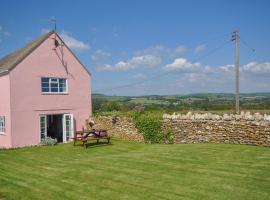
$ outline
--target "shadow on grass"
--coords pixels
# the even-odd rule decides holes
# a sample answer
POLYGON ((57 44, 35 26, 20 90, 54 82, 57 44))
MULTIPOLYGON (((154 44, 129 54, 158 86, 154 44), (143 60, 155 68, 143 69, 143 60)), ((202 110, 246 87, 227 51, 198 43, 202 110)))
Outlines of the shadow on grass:
POLYGON ((86 148, 93 148, 106 146, 113 145, 110 141, 110 143, 106 142, 97 142, 99 143, 95 142, 95 143, 90 142, 86 144, 86 148))

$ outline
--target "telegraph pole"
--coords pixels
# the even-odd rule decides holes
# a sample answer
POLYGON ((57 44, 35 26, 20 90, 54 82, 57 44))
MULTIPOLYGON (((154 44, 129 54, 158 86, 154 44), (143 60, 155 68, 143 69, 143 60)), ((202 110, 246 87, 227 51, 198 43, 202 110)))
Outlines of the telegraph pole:
POLYGON ((236 31, 238 30, 234 31, 232 37, 232 41, 235 41, 235 68, 236 82, 235 99, 236 100, 235 104, 236 114, 239 114, 240 111, 239 106, 239 57, 238 44, 239 34, 238 36, 238 31, 236 31))

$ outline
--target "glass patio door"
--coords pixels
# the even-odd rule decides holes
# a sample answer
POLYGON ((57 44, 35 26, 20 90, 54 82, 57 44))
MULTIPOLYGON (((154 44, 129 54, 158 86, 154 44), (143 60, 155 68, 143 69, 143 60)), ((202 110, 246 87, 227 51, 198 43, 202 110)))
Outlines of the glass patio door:
POLYGON ((45 115, 40 115, 40 142, 43 138, 44 140, 47 136, 47 116, 45 115))
POLYGON ((63 141, 64 143, 69 141, 72 136, 73 138, 73 115, 71 114, 64 114, 63 117, 63 141))

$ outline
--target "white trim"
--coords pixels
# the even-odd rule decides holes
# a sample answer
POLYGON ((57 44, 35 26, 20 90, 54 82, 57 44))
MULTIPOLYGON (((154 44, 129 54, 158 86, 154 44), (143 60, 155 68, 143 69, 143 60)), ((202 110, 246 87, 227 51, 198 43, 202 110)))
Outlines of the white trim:
POLYGON ((62 123, 63 121, 63 143, 65 143, 69 141, 70 141, 70 140, 74 135, 74 127, 73 114, 63 114, 62 123), (70 132, 68 141, 67 138, 66 134, 67 132, 66 128, 67 126, 67 122, 66 117, 70 116, 68 117, 70 117, 70 130, 69 130, 70 132))
POLYGON ((0 125, 1 123, 0 130, 0 135, 1 133, 4 134, 6 133, 6 121, 5 116, 0 116, 0 125))
POLYGON ((69 113, 56 113, 52 114, 40 114, 39 117, 39 139, 41 143, 41 117, 45 117, 45 139, 47 136, 47 116, 50 115, 62 115, 62 131, 63 131, 62 135, 63 139, 63 143, 66 143, 70 141, 73 136, 74 138, 74 121, 73 114, 69 113), (67 142, 66 134, 67 130, 66 129, 67 122, 66 117, 69 116, 70 116, 70 132, 69 139, 67 142))
POLYGON ((67 78, 53 77, 41 77, 41 93, 44 94, 68 94, 68 82, 67 78), (49 79, 49 82, 48 83, 46 82, 48 85, 48 87, 45 87, 50 91, 46 92, 43 92, 42 89, 43 89, 42 84, 42 82, 43 84, 42 79, 49 79), (60 79, 65 80, 65 90, 64 92, 60 92, 60 79), (58 92, 51 92, 52 89, 51 84, 57 84, 57 88, 58 92), (55 80, 55 81, 53 80, 54 78, 55 80))
POLYGON ((45 117, 45 130, 44 135, 45 133, 45 139, 47 136, 47 115, 43 114, 42 114, 40 115, 39 116, 39 139, 40 137, 39 141, 41 142, 41 138, 42 140, 41 135, 41 118, 44 117, 45 117))
POLYGON ((64 92, 58 93, 56 92, 42 92, 43 95, 67 95, 70 93, 64 92))

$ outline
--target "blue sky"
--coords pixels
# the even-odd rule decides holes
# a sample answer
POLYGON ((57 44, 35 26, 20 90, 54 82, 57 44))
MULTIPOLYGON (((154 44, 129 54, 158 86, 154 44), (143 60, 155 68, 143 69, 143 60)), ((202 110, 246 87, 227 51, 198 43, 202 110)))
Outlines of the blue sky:
POLYGON ((27 43, 53 27, 48 20, 54 16, 57 20, 57 31, 91 72, 93 76, 92 85, 93 91, 113 95, 182 94, 204 92, 234 92, 234 43, 230 41, 232 32, 237 29, 240 36, 240 48, 241 81, 240 88, 241 92, 270 92, 270 1, 256 0, 252 1, 246 0, 241 1, 233 0, 222 1, 218 0, 195 0, 184 1, 162 0, 129 0, 67 1, 24 1, 2 0, 1 4, 0 21, 0 57, 1 57, 18 48, 22 47, 27 43), (250 49, 255 48, 255 53, 250 49))

